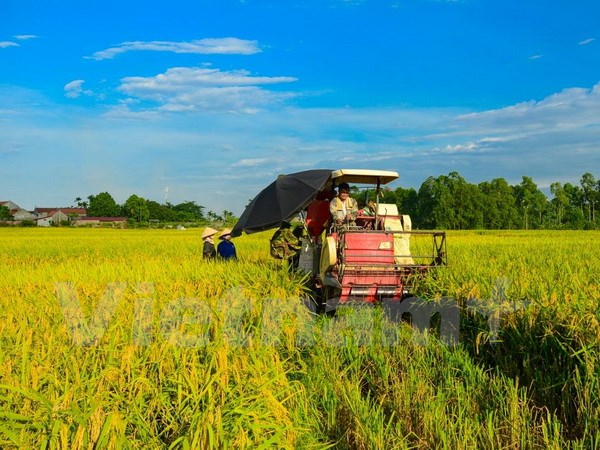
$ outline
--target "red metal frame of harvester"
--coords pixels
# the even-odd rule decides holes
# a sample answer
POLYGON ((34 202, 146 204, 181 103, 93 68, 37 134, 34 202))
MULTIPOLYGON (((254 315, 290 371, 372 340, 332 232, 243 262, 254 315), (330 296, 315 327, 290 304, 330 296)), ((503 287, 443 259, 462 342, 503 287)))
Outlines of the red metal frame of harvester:
POLYGON ((332 270, 331 274, 339 283, 336 295, 340 303, 356 300, 371 303, 385 299, 400 300, 407 295, 411 277, 425 274, 431 267, 446 264, 446 241, 444 232, 413 231, 369 230, 350 227, 337 231, 337 244, 338 258, 336 266, 332 270), (409 237, 431 236, 431 253, 426 255, 406 254, 394 254, 394 240, 402 236, 409 237), (413 263, 399 263, 398 260, 409 258, 413 263))

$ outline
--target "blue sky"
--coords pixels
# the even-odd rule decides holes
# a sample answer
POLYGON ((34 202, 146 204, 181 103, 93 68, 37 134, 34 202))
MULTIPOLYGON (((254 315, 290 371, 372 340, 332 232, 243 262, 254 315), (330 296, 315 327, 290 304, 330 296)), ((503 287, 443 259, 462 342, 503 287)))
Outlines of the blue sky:
POLYGON ((154 2, 108 0, 101 2, 1 0, 0 17, 0 200, 12 200, 24 207, 72 205, 75 199, 108 190, 120 203, 133 193, 162 203, 166 186, 171 203, 193 200, 218 213, 227 208, 238 215, 251 197, 279 174, 314 168, 375 168, 397 170, 401 179, 393 185, 418 188, 425 178, 456 170, 472 183, 503 177, 515 184, 526 174, 543 188, 555 181, 578 183, 584 171, 600 176, 600 4, 597 0, 455 0, 333 0, 271 1, 245 0, 154 2))

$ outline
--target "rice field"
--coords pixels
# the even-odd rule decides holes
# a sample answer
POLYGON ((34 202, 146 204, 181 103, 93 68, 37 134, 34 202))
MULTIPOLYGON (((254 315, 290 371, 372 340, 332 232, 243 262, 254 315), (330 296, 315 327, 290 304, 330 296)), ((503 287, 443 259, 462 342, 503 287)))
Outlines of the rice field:
POLYGON ((493 449, 600 448, 600 232, 560 231, 451 232, 448 236, 449 265, 419 284, 416 294, 427 299, 452 298, 461 306, 459 344, 450 346, 437 339, 435 330, 422 336, 407 324, 391 323, 380 309, 342 311, 337 317, 315 316, 301 302, 307 295, 303 282, 269 257, 268 232, 235 239, 239 262, 202 262, 200 230, 0 229, 0 448, 199 448, 379 449, 480 448, 493 449))

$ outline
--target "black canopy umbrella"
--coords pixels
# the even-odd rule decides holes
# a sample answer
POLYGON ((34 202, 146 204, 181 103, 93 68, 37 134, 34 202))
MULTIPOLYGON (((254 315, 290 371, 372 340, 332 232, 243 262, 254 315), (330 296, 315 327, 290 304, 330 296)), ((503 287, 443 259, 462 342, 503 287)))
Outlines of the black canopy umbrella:
POLYGON ((242 232, 251 233, 279 227, 285 221, 291 220, 296 214, 307 206, 326 185, 330 178, 332 170, 309 170, 281 176, 264 189, 250 202, 232 230, 232 236, 240 236, 242 232))

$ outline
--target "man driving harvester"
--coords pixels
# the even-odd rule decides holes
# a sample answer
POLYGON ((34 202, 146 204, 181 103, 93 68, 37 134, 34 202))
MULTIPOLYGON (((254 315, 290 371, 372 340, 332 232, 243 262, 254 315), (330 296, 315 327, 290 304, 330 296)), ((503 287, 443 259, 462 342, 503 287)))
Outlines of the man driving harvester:
POLYGON ((353 224, 358 215, 358 206, 356 200, 349 196, 349 183, 343 182, 338 187, 338 194, 330 203, 330 212, 334 222, 336 225, 353 224))

